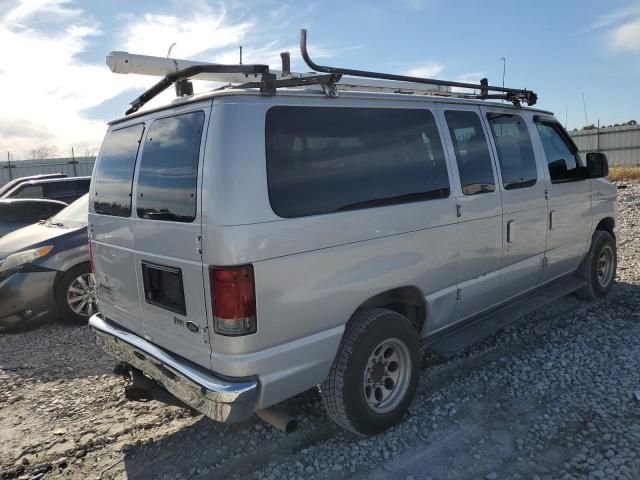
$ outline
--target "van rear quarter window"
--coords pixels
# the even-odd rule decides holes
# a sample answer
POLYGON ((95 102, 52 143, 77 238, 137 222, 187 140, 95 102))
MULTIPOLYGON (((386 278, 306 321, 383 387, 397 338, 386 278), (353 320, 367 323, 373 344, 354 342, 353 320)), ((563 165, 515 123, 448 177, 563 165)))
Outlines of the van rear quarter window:
POLYGON ((531 187, 537 182, 537 168, 532 143, 524 119, 519 115, 496 113, 488 113, 487 117, 489 121, 497 150, 503 184, 505 190, 531 187))
POLYGON ((137 153, 144 128, 143 124, 139 124, 110 132, 107 136, 96 168, 93 198, 94 209, 96 213, 115 216, 129 217, 131 213, 131 198, 133 175, 137 153))
POLYGON ((266 152, 269 198, 274 212, 281 217, 291 218, 403 203, 445 198, 451 193, 443 150, 433 114, 425 109, 352 108, 340 107, 298 107, 276 106, 268 110, 266 118, 266 152))
POLYGON ((205 115, 202 110, 156 120, 151 124, 146 139, 140 162, 140 169, 137 182, 137 197, 136 208, 138 217, 145 219, 190 222, 196 218, 196 195, 199 155, 205 115))

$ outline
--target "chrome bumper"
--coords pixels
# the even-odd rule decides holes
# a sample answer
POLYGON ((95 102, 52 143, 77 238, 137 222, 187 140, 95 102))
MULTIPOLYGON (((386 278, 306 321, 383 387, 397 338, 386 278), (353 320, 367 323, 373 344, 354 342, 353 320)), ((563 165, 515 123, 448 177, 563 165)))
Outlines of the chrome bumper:
POLYGON ((114 326, 104 320, 100 314, 96 314, 88 321, 96 335, 96 344, 104 351, 118 360, 123 361, 142 371, 157 382, 178 399, 212 419, 221 422, 234 422, 246 420, 254 413, 258 391, 257 380, 245 380, 233 382, 216 377, 209 372, 184 360, 176 358, 144 339, 132 333, 114 326))

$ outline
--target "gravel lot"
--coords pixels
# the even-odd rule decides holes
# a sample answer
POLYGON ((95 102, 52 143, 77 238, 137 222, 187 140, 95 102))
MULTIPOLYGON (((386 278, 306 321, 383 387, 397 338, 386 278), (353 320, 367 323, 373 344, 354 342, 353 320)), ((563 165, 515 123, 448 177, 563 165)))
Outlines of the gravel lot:
POLYGON ((606 301, 591 304, 571 296, 527 317, 527 321, 495 335, 451 358, 427 355, 419 392, 405 423, 378 437, 363 440, 340 430, 325 417, 317 391, 305 392, 282 405, 285 410, 299 419, 299 431, 286 435, 255 419, 242 425, 224 426, 187 411, 154 403, 126 403, 121 395, 125 381, 111 373, 114 362, 95 349, 88 328, 45 327, 30 333, 0 336, 0 478, 146 479, 233 478, 276 479, 312 478, 433 479, 544 479, 603 478, 640 479, 640 181, 620 189, 620 223, 618 283, 606 301))

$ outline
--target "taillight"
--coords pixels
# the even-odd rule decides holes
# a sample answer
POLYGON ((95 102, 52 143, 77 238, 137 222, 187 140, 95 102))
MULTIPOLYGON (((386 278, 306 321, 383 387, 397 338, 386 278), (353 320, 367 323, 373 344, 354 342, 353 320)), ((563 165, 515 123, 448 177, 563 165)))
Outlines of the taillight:
POLYGON ((210 267, 209 271, 211 295, 213 306, 214 332, 218 334, 230 336, 238 336, 251 334, 256 332, 256 305, 253 266, 248 265, 233 267, 210 267))
POLYGON ((95 274, 95 270, 93 257, 91 240, 88 241, 89 251, 89 257, 91 273, 95 274))

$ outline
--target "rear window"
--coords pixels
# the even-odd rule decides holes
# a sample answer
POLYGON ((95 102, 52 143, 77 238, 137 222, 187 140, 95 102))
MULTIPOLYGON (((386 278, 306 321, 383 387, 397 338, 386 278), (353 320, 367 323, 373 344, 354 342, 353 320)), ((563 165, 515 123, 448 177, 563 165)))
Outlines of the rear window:
POLYGON ((133 174, 137 154, 144 127, 140 124, 109 132, 105 140, 95 174, 95 181, 93 202, 95 213, 115 216, 128 217, 131 213, 131 197, 133 174))
POLYGON ((281 217, 290 218, 387 205, 444 198, 449 196, 450 188, 443 150, 433 115, 430 111, 421 109, 393 109, 314 107, 273 107, 268 111, 266 119, 266 150, 269 198, 274 212, 281 217))
POLYGON ((197 174, 201 141, 205 115, 201 111, 155 120, 149 129, 141 157, 137 188, 137 214, 140 218, 184 222, 190 222, 195 219, 196 207, 197 174))

